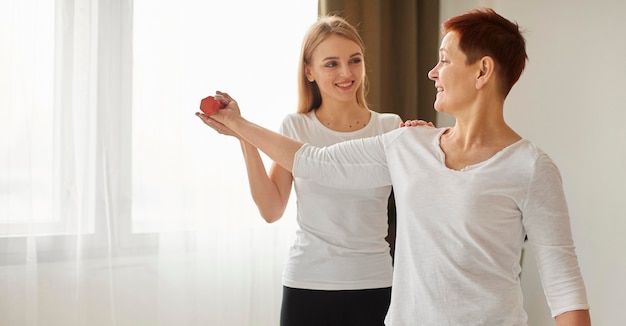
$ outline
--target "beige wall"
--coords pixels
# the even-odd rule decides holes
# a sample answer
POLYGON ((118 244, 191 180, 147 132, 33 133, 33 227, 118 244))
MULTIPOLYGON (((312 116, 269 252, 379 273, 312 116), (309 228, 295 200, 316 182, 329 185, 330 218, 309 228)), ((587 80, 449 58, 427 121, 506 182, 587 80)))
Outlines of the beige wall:
MULTIPOLYGON (((527 49, 530 60, 522 77, 511 93, 505 105, 505 113, 508 123, 524 137, 535 142, 548 153, 560 168, 570 208, 572 227, 582 271, 587 285, 593 325, 626 325, 624 298, 626 291, 626 213, 623 205, 626 201, 626 121, 626 24, 623 15, 626 11, 626 2, 617 0, 579 1, 537 0, 515 1, 461 1, 441 0, 441 16, 444 19, 474 7, 489 6, 504 16, 518 22, 526 31, 527 49)), ((526 256, 523 283, 530 325, 552 325, 531 253, 526 256)), ((439 126, 454 123, 448 116, 438 117, 439 126)))

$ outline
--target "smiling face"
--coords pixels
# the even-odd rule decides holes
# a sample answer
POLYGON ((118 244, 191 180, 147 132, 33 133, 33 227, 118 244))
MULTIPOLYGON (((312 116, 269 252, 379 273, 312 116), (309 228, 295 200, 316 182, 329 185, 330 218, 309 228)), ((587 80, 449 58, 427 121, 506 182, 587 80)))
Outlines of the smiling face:
POLYGON ((452 114, 470 105, 477 95, 476 81, 480 74, 477 64, 472 64, 468 65, 466 56, 459 47, 459 40, 457 36, 454 32, 449 32, 443 38, 441 44, 438 63, 428 74, 429 79, 433 80, 437 89, 437 94, 434 106, 435 110, 452 114))
POLYGON ((357 89, 362 85, 365 68, 361 49, 357 43, 339 35, 331 35, 319 44, 313 52, 310 63, 306 67, 306 76, 309 81, 315 81, 319 88, 322 98, 325 100, 344 102, 356 102, 356 97, 357 89))

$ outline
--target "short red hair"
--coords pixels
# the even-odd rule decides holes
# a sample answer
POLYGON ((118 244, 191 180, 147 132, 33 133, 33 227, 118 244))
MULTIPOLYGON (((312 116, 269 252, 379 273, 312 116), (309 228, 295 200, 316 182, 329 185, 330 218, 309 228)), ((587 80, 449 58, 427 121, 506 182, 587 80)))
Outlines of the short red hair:
POLYGON ((492 57, 496 63, 496 72, 502 80, 501 89, 506 97, 513 86, 519 79, 525 67, 525 63, 528 58, 526 51, 525 40, 517 23, 508 20, 496 13, 493 9, 485 8, 472 10, 466 13, 451 18, 442 23, 442 31, 444 35, 450 32, 455 32, 459 39, 459 47, 467 57, 467 64, 472 64, 484 56, 492 57))

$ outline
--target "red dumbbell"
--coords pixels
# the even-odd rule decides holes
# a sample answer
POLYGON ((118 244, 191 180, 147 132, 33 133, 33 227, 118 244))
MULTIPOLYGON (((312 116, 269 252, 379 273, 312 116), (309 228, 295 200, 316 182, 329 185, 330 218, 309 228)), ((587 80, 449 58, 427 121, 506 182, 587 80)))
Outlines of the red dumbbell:
POLYGON ((201 100, 200 109, 204 114, 209 115, 216 113, 221 109, 225 106, 224 105, 213 97, 214 96, 209 96, 201 100))

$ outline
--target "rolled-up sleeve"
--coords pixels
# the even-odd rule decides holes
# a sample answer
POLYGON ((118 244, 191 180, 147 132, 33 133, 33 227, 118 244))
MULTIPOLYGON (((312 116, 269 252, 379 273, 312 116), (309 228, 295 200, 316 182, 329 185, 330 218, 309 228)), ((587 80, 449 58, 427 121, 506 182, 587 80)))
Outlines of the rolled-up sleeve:
POLYGON ((294 177, 314 180, 319 184, 342 189, 364 189, 391 185, 391 180, 386 162, 384 140, 380 136, 342 142, 328 147, 316 147, 306 144, 296 153, 292 172, 294 177))

